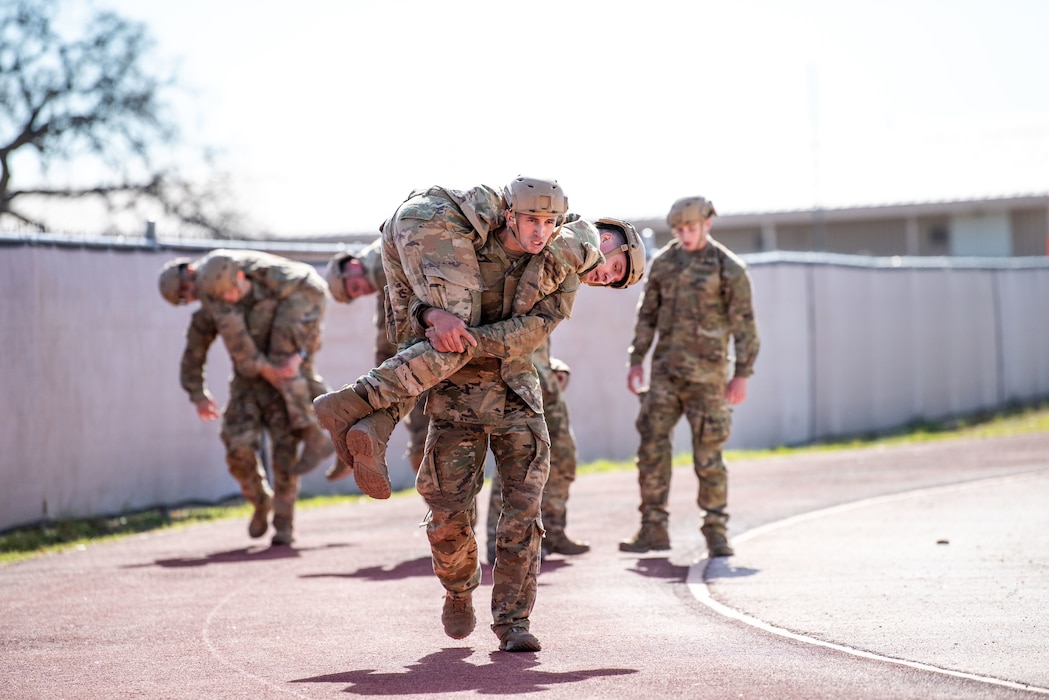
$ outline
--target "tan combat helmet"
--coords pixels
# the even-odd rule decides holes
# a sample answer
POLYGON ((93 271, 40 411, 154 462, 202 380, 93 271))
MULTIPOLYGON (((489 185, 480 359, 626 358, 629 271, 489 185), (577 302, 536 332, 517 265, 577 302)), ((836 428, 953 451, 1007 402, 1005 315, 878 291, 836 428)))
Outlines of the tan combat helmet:
POLYGON ((208 256, 197 272, 196 279, 198 294, 202 292, 213 297, 219 297, 228 290, 234 288, 237 284, 237 274, 240 268, 236 260, 224 251, 217 251, 208 256))
POLYGON ((346 260, 354 259, 357 257, 350 252, 336 253, 328 262, 324 272, 324 277, 326 281, 330 292, 335 301, 341 303, 349 303, 353 300, 347 294, 345 285, 343 281, 346 276, 343 272, 343 265, 346 260))
POLYGON ((181 295, 181 277, 186 266, 191 262, 190 258, 180 257, 169 261, 162 267, 159 277, 159 290, 162 297, 173 305, 180 305, 185 303, 181 295))
POLYGON ((561 187, 556 180, 518 176, 504 188, 503 195, 509 208, 521 213, 562 216, 568 211, 568 201, 561 187))
POLYGON ((716 214, 713 203, 701 196, 693 196, 679 199, 673 204, 667 217, 667 223, 671 229, 694 222, 701 222, 716 214))
POLYGON ((627 269, 623 278, 608 285, 614 288, 626 288, 636 283, 642 279, 646 264, 646 250, 643 240, 632 224, 623 220, 608 217, 596 220, 594 223, 599 229, 603 226, 616 228, 623 232, 626 242, 617 249, 605 254, 606 259, 622 251, 626 253, 627 269))

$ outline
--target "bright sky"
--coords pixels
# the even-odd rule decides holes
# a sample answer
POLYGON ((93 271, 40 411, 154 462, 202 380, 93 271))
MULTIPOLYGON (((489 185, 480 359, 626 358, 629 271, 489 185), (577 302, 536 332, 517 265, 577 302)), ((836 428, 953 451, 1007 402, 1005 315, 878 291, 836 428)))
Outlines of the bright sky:
POLYGON ((150 26, 160 59, 179 63, 179 82, 197 99, 180 119, 189 137, 221 147, 245 209, 262 230, 284 235, 372 231, 413 188, 437 184, 462 188, 481 183, 501 185, 519 173, 555 177, 563 184, 573 208, 587 216, 662 217, 677 197, 702 193, 725 213, 985 197, 1049 191, 1048 3, 1041 0, 827 0, 525 0, 149 0, 74 0, 112 9, 150 26))

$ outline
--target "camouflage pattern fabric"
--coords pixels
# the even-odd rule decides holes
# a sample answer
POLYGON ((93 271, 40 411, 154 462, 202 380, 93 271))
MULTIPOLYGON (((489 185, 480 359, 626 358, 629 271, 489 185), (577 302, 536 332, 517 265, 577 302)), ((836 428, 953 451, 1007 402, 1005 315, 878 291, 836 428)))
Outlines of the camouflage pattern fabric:
POLYGON ((751 377, 759 348, 759 338, 753 311, 750 279, 744 262, 713 238, 696 252, 685 251, 675 239, 658 251, 653 258, 638 307, 634 338, 629 350, 629 364, 641 365, 658 332, 658 341, 653 351, 651 374, 669 376, 688 381, 724 384, 729 366, 729 339, 733 339, 735 348, 735 376, 751 377))
POLYGON ((299 375, 281 386, 280 390, 286 401, 292 427, 298 430, 317 424, 312 404, 312 384, 324 384, 323 379, 314 371, 312 359, 321 348, 321 329, 327 301, 326 283, 313 267, 307 264, 256 251, 230 251, 218 250, 209 254, 206 259, 229 257, 238 265, 251 285, 251 296, 260 304, 272 309, 272 323, 267 345, 269 349, 264 355, 248 330, 242 309, 214 297, 202 296, 202 305, 213 318, 238 373, 247 377, 256 377, 267 360, 279 365, 293 354, 304 353, 306 357, 299 375))
POLYGON ((298 439, 289 424, 283 397, 267 382, 260 378, 250 379, 234 375, 230 383, 230 399, 224 411, 221 438, 226 449, 226 458, 230 473, 238 483, 246 500, 253 504, 259 503, 269 495, 273 496, 274 519, 283 518, 291 525, 294 515, 294 506, 299 490, 299 477, 288 472, 295 461, 298 439), (267 431, 271 444, 273 483, 271 488, 259 458, 263 430, 267 431))
POLYGON ((648 390, 642 393, 636 425, 640 439, 638 461, 642 522, 666 527, 672 453, 671 434, 674 426, 683 414, 691 427, 694 468, 699 480, 698 505, 705 511, 704 524, 723 533, 727 522, 727 473, 721 449, 730 436, 731 413, 724 395, 730 366, 729 339, 735 344, 735 377, 750 377, 759 349, 759 338, 752 305, 751 283, 744 263, 720 243, 710 238, 706 246, 695 252, 685 251, 677 240, 672 241, 654 255, 639 304, 634 338, 629 350, 631 366, 640 365, 657 335, 648 390))
MULTIPOLYGON (((544 417, 550 440, 550 466, 549 475, 543 492, 541 509, 542 521, 547 536, 554 537, 564 534, 567 522, 567 503, 570 487, 576 476, 577 460, 577 450, 574 436, 570 424, 567 403, 554 371, 568 371, 567 365, 550 357, 550 343, 547 339, 533 355, 533 363, 539 373, 544 399, 544 417)), ((502 505, 502 486, 497 472, 492 479, 486 526, 489 540, 494 542, 497 522, 502 505)))
MULTIPOLYGON (((415 398, 440 381, 451 376, 473 359, 486 357, 504 360, 500 372, 504 380, 514 382, 516 391, 524 397, 529 404, 541 408, 541 398, 536 402, 536 390, 529 378, 508 377, 508 363, 518 359, 519 352, 527 352, 544 338, 552 319, 538 316, 517 317, 469 329, 479 343, 476 347, 470 345, 463 353, 439 352, 427 341, 418 342, 402 350, 357 380, 358 386, 366 391, 368 402, 376 409, 387 408, 401 402, 415 398)), ((555 307, 564 303, 559 295, 551 298, 555 307)), ((517 364, 510 364, 510 368, 516 368, 517 364)))
MULTIPOLYGON (((378 240, 365 247, 358 256, 368 283, 379 292, 375 295, 377 306, 374 320, 376 331, 374 354, 376 367, 397 354, 398 347, 388 339, 386 315, 386 277, 382 261, 382 240, 378 240)), ((402 420, 408 432, 407 458, 413 470, 417 474, 424 452, 426 435, 430 419, 425 414, 424 396, 420 396, 418 400, 408 399, 406 404, 391 411, 394 424, 402 420)))
MULTIPOLYGON (((274 517, 281 516, 291 523, 299 487, 299 477, 287 472, 295 460, 298 440, 290 425, 284 400, 278 391, 261 377, 246 377, 235 372, 229 383, 229 399, 222 417, 221 438, 226 449, 227 466, 245 498, 252 504, 258 504, 268 496, 274 496, 274 517), (267 431, 270 437, 274 483, 272 488, 258 458, 263 430, 267 431)), ((194 403, 210 398, 206 390, 204 370, 208 350, 218 335, 217 325, 206 308, 202 307, 194 312, 186 337, 186 343, 180 366, 180 382, 194 403)), ((273 303, 259 303, 250 293, 235 306, 240 311, 253 344, 266 350, 276 307, 273 303)), ((323 385, 311 382, 311 390, 318 395, 324 391, 323 385)))
POLYGON ((506 223, 501 197, 493 188, 483 186, 464 192, 435 188, 413 194, 382 227, 382 258, 387 280, 386 328, 391 342, 401 343, 404 350, 357 380, 367 391, 369 404, 379 410, 418 396, 437 382, 459 370, 470 358, 483 355, 501 359, 502 379, 537 412, 542 412, 542 391, 531 363, 531 354, 549 334, 553 325, 570 316, 580 276, 602 262, 596 228, 581 219, 566 224, 542 253, 517 259, 513 264, 525 267, 508 281, 510 304, 503 309, 504 321, 481 326, 479 299, 485 283, 480 272, 479 250, 502 251, 502 246, 489 246, 489 237, 506 223), (425 329, 418 316, 432 306, 452 312, 468 324, 481 345, 462 354, 440 353, 423 340, 425 329))
MULTIPOLYGON (((492 603, 493 629, 499 636, 514 625, 527 628, 535 597, 542 529, 540 516, 541 494, 549 470, 549 438, 542 415, 542 395, 530 355, 542 338, 570 313, 579 278, 574 275, 564 275, 567 280, 555 293, 537 300, 530 310, 539 336, 519 362, 487 356, 473 358, 430 390, 425 406, 431 422, 416 487, 431 509, 426 522, 435 572, 445 589, 459 593, 475 589, 481 578, 473 526, 475 498, 483 483, 485 455, 490 446, 504 485, 503 514, 498 527, 492 603)), ((389 292, 390 324, 395 340, 421 339, 424 329, 418 317, 420 304, 452 311, 474 328, 510 318, 514 295, 531 256, 512 255, 498 242, 501 211, 492 192, 480 189, 475 200, 492 203, 492 208, 462 205, 471 197, 454 198, 443 191, 415 203, 410 199, 383 228, 383 254, 389 292)), ((418 373, 399 377, 425 389, 418 373)), ((430 359, 432 370, 443 354, 435 352, 430 359)))
POLYGON ((722 456, 722 447, 730 435, 731 413, 725 400, 723 384, 686 382, 661 375, 653 375, 649 388, 640 395, 641 402, 636 424, 640 440, 637 461, 641 499, 640 509, 642 522, 666 527, 668 523, 667 505, 672 467, 671 432, 683 414, 691 427, 694 469, 699 481, 697 504, 705 513, 704 524, 724 528, 727 522, 727 471, 722 456))
POLYGON ((473 524, 475 499, 483 484, 485 458, 488 447, 493 451, 503 486, 502 508, 496 535, 497 556, 493 572, 492 609, 494 631, 499 637, 513 626, 529 627, 529 618, 535 602, 540 550, 543 533, 540 512, 542 492, 548 474, 549 456, 548 437, 544 420, 518 401, 516 407, 506 413, 501 425, 481 425, 432 419, 424 456, 415 485, 431 509, 425 522, 432 553, 434 570, 446 589, 458 592, 471 591, 479 585, 481 572, 473 524))

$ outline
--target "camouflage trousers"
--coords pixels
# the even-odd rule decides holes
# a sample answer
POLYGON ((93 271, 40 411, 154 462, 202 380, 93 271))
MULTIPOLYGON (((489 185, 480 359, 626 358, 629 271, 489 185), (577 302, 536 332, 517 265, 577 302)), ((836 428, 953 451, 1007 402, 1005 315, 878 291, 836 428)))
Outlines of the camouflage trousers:
MULTIPOLYGON (((417 397, 443 380, 450 377, 475 358, 484 357, 500 358, 504 363, 525 363, 531 368, 530 358, 522 357, 515 347, 534 347, 536 337, 546 333, 539 318, 513 318, 468 329, 478 342, 477 346, 468 345, 464 353, 436 351, 427 339, 407 346, 358 379, 355 384, 366 392, 368 403, 377 411, 417 397)), ((410 410, 401 408, 397 415, 406 416, 410 410)))
POLYGON ((270 333, 268 358, 278 365, 294 354, 305 353, 306 357, 299 375, 281 385, 280 391, 285 401, 292 428, 298 430, 318 424, 311 401, 318 395, 313 393, 318 384, 324 387, 323 393, 331 390, 316 372, 313 361, 321 346, 322 325, 327 301, 324 290, 304 283, 294 292, 279 302, 275 310, 270 333))
POLYGON ((425 444, 429 423, 429 418, 425 413, 425 396, 422 396, 403 419, 408 433, 407 458, 414 472, 418 473, 425 451, 425 444))
POLYGON ((255 505, 272 496, 274 500, 274 520, 285 519, 291 524, 294 516, 294 506, 299 490, 299 476, 288 473, 288 469, 295 462, 298 439, 290 426, 283 399, 276 389, 261 378, 248 379, 237 375, 231 380, 229 401, 223 415, 221 437, 226 449, 226 459, 230 474, 237 481, 246 500, 255 505), (271 487, 259 458, 263 430, 269 434, 271 444, 273 483, 271 487))
MULTIPOLYGON (((394 424, 403 420, 408 433, 408 443, 405 457, 409 462, 413 471, 417 474, 424 453, 426 436, 429 423, 429 419, 425 412, 425 393, 416 400, 396 408, 387 409, 390 413, 394 424)), ((377 367, 390 358, 397 354, 397 348, 385 337, 385 319, 377 318, 378 330, 375 353, 375 363, 377 367)))
POLYGON ((542 493, 549 471, 549 438, 543 416, 525 408, 509 411, 500 425, 482 425, 453 422, 431 418, 424 457, 416 481, 416 487, 430 509, 425 522, 435 573, 446 590, 456 592, 472 591, 479 586, 481 573, 477 544, 473 524, 476 497, 483 485, 487 450, 491 448, 502 484, 502 506, 496 529, 496 561, 493 569, 492 628, 499 637, 512 626, 529 627, 529 618, 535 602, 543 532, 540 512, 542 493))
POLYGON ((730 434, 731 414, 724 395, 724 384, 691 383, 660 376, 653 376, 648 390, 641 394, 640 410, 636 422, 640 443, 637 458, 641 503, 639 507, 642 522, 665 527, 669 518, 667 507, 672 467, 672 431, 683 414, 691 427, 694 470, 699 480, 698 505, 704 512, 704 526, 724 532, 729 516, 727 512, 727 470, 722 457, 722 449, 730 434))
MULTIPOLYGON (((567 503, 570 487, 576 476, 577 460, 576 442, 570 425, 567 405, 561 394, 544 391, 545 420, 550 438, 550 471, 543 493, 541 508, 542 522, 547 536, 553 537, 564 534, 567 522, 567 503)), ((486 524, 489 541, 495 541, 496 528, 502 505, 501 481, 497 471, 493 476, 486 524)))

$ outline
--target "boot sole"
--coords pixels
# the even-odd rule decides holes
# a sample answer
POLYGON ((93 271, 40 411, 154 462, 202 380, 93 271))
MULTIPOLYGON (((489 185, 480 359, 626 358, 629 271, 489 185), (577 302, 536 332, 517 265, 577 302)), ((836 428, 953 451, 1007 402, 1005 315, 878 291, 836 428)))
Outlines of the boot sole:
POLYGON ((620 543, 619 548, 620 551, 634 553, 645 553, 651 551, 665 551, 671 549, 670 545, 648 546, 631 546, 624 543, 620 543))
POLYGON ((476 615, 472 603, 472 599, 469 602, 469 612, 461 615, 448 615, 442 612, 442 624, 446 635, 453 639, 463 639, 471 635, 476 626, 476 615))
POLYGON ((374 455, 370 436, 364 431, 350 429, 345 440, 348 450, 351 454, 354 466, 353 471, 354 477, 358 487, 364 494, 376 499, 388 499, 392 492, 392 486, 388 474, 384 468, 380 467, 374 455))
POLYGON ((530 634, 526 637, 506 642, 500 645, 500 650, 508 652, 536 652, 541 651, 541 644, 537 638, 530 634))
POLYGON ((467 625, 459 626, 458 625, 446 623, 442 620, 444 627, 445 634, 452 639, 463 639, 471 635, 475 628, 476 624, 476 620, 474 617, 467 625))

